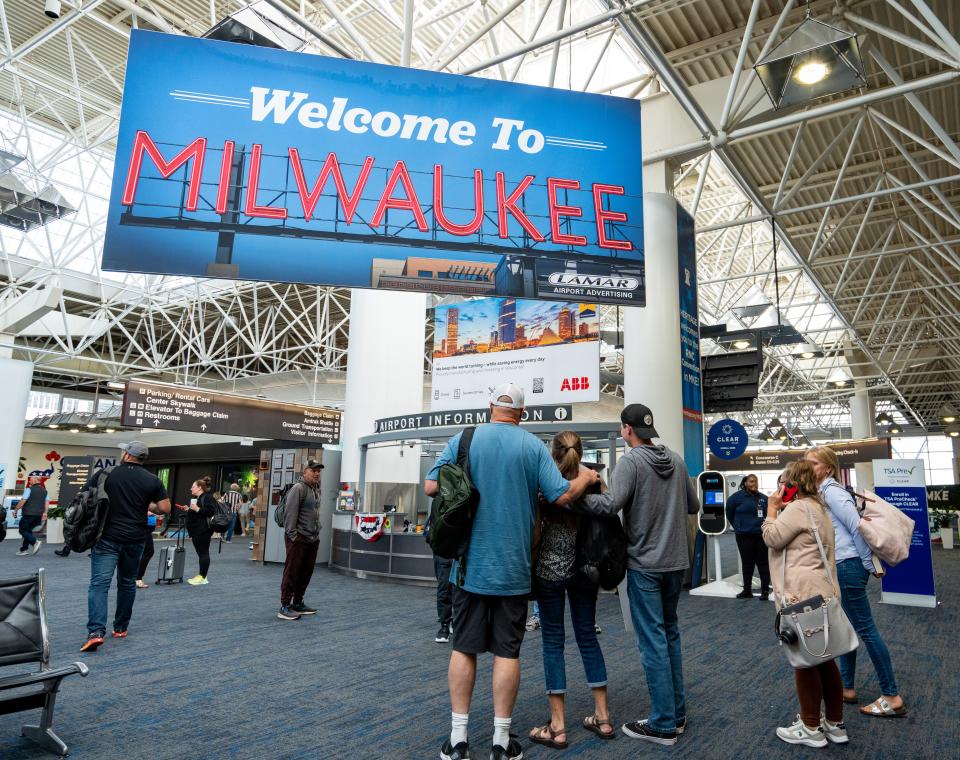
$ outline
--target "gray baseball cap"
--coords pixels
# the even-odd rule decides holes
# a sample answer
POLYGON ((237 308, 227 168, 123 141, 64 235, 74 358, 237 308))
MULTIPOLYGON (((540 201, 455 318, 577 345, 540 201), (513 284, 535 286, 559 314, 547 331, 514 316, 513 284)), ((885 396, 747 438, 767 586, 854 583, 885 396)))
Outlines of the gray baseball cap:
POLYGON ((144 459, 149 455, 149 450, 146 444, 141 441, 135 440, 119 445, 120 449, 131 456, 138 459, 144 459))

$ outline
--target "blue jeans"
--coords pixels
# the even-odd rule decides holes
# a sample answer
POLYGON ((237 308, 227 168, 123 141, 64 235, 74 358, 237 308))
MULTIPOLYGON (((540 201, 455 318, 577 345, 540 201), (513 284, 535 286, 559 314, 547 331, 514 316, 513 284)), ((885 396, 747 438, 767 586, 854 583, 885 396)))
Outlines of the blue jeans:
POLYGON ((126 631, 131 618, 136 592, 135 584, 144 543, 119 543, 100 539, 91 552, 91 577, 88 592, 88 634, 105 634, 108 603, 108 594, 115 571, 117 575, 117 599, 113 626, 115 631, 126 631))
POLYGON ((42 524, 42 515, 21 515, 18 531, 22 537, 21 551, 25 551, 29 547, 34 545, 38 540, 33 532, 42 524))
MULTIPOLYGON (((870 574, 863 566, 859 557, 840 561, 837 565, 837 575, 841 593, 842 608, 865 646, 876 671, 882 695, 889 696, 896 696, 900 693, 895 679, 889 651, 874 622, 866 589, 870 574)), ((857 649, 838 658, 838 663, 844 688, 854 690, 857 649)))
POLYGON ((583 664, 588 686, 592 688, 607 686, 607 674, 604 660, 595 629, 598 587, 580 573, 565 581, 552 581, 536 578, 536 591, 542 635, 543 663, 547 694, 562 694, 566 692, 564 649, 565 639, 564 618, 565 598, 569 598, 571 621, 583 664))
POLYGON ((451 585, 449 581, 453 560, 433 555, 435 574, 437 582, 436 597, 438 624, 449 627, 452 623, 452 616, 453 610, 451 585))
POLYGON ((234 513, 233 518, 229 526, 224 535, 224 541, 231 541, 238 524, 239 519, 239 515, 236 513, 234 513))
POLYGON ((632 570, 628 572, 628 594, 632 619, 650 696, 651 708, 648 720, 650 726, 658 731, 673 732, 686 718, 685 698, 682 671, 681 644, 678 623, 677 608, 685 571, 653 572, 632 570))

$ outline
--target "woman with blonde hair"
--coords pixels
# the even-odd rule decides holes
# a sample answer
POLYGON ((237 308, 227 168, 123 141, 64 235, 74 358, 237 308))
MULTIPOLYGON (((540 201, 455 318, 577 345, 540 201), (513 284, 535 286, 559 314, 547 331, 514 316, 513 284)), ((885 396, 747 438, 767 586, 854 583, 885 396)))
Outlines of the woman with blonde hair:
MULTIPOLYGON (((551 714, 548 722, 531 730, 529 737, 533 742, 556 749, 565 749, 568 745, 564 711, 566 687, 564 652, 564 616, 565 600, 569 599, 571 618, 588 685, 592 690, 595 704, 594 713, 583 720, 583 727, 605 740, 616 738, 607 704, 607 676, 604 659, 596 634, 596 608, 599 586, 577 569, 576 556, 578 528, 582 519, 591 519, 548 505, 542 505, 539 550, 534 562, 535 592, 539 604, 545 680, 551 714)), ((583 452, 581 438, 573 431, 564 431, 553 437, 551 453, 565 479, 574 480, 580 471, 583 452)))
MULTIPOLYGON (((884 571, 878 560, 875 564, 872 552, 859 531, 860 518, 854 498, 838 481, 840 470, 838 457, 833 449, 823 446, 810 449, 805 457, 815 472, 820 493, 826 504, 836 532, 837 549, 836 553, 837 575, 842 597, 842 608, 865 646, 875 669, 882 695, 870 704, 860 708, 860 712, 868 716, 890 718, 906 715, 906 708, 895 679, 889 651, 874 621, 867 591, 867 584, 871 575, 880 578, 884 571)), ((858 704, 855 686, 856 654, 855 650, 839 658, 839 666, 843 681, 845 703, 858 704)))
MULTIPOLYGON (((834 529, 818 490, 813 468, 805 460, 788 464, 781 477, 778 490, 768 498, 767 516, 762 525, 763 538, 770 551, 769 562, 777 609, 820 595, 826 599, 840 597, 840 592, 833 569, 835 549, 834 529)), ((829 742, 846 743, 848 738, 843 720, 842 682, 836 662, 832 660, 813 667, 794 669, 795 683, 801 710, 794 724, 777 728, 776 735, 786 743, 824 748, 829 742)))

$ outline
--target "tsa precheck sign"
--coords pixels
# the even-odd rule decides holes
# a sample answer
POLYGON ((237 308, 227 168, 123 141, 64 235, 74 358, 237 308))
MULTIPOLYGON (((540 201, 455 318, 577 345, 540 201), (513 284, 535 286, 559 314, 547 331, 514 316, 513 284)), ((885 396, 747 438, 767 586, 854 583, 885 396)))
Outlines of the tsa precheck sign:
POLYGON ((150 32, 132 32, 103 259, 104 270, 294 282, 474 295, 491 295, 645 305, 640 104, 635 100, 525 85, 150 32))

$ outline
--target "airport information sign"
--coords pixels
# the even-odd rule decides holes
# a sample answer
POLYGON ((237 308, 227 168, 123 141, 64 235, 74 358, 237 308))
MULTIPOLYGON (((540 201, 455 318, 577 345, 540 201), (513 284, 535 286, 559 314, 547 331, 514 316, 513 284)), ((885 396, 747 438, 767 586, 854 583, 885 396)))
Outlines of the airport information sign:
POLYGON ((518 297, 644 306, 645 294, 640 104, 637 100, 398 67, 134 29, 131 35, 102 265, 107 270, 459 294, 518 297))
MULTIPOLYGON (((436 427, 479 425, 490 421, 490 410, 487 408, 437 411, 426 413, 412 414, 374 420, 374 430, 376 434, 399 431, 424 429, 436 427)), ((572 405, 547 405, 526 407, 521 422, 570 422, 573 418, 572 405)))
POLYGON ((323 407, 312 407, 221 393, 179 386, 129 381, 124 396, 122 422, 123 426, 174 430, 311 443, 339 443, 341 411, 323 407))

